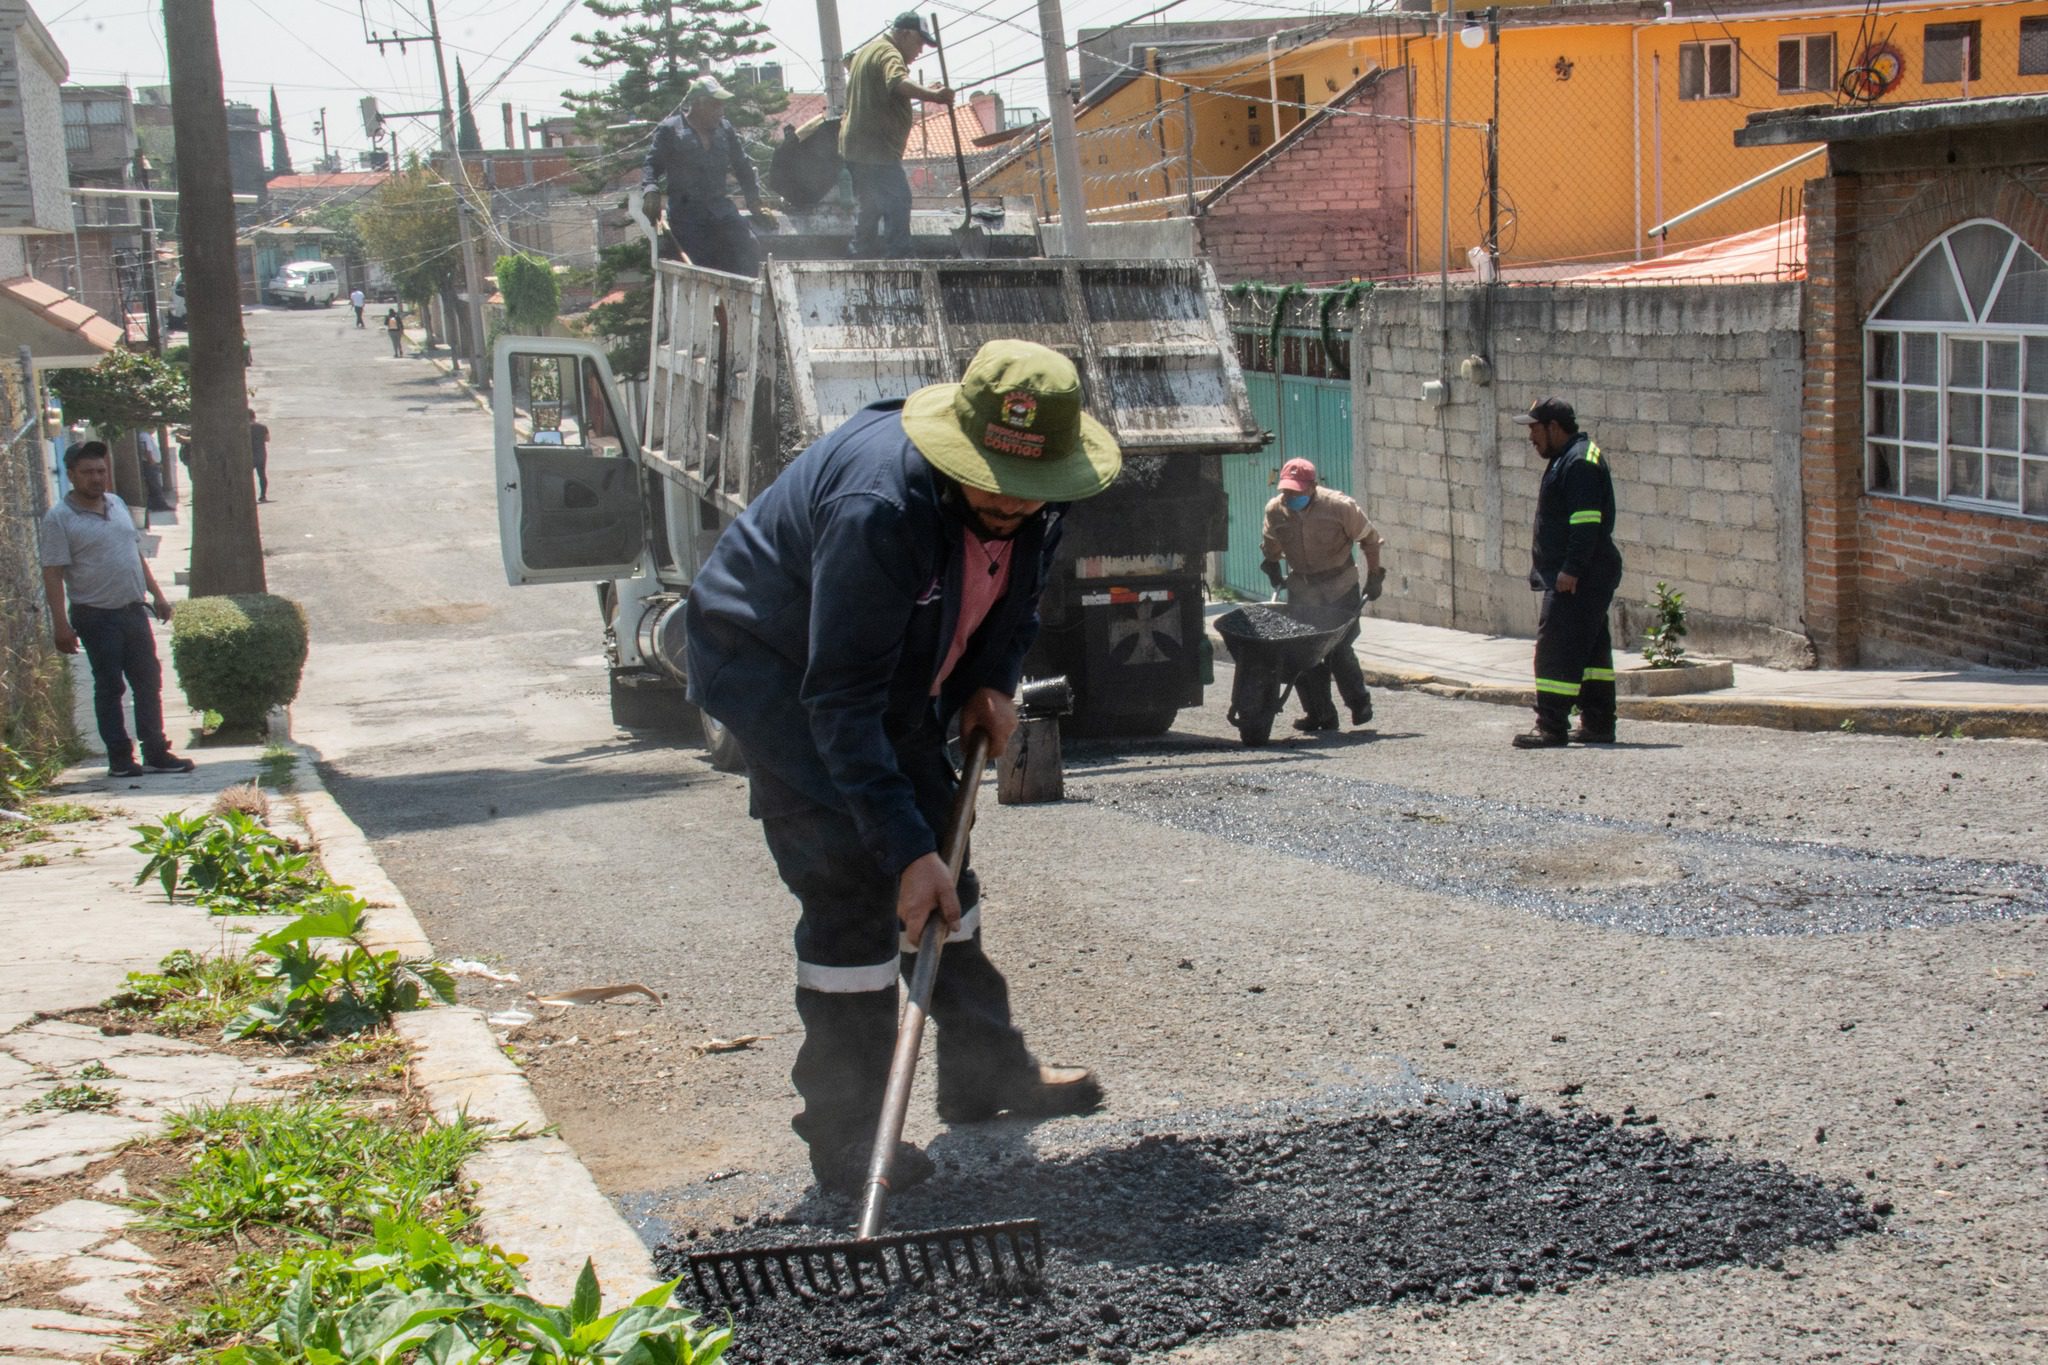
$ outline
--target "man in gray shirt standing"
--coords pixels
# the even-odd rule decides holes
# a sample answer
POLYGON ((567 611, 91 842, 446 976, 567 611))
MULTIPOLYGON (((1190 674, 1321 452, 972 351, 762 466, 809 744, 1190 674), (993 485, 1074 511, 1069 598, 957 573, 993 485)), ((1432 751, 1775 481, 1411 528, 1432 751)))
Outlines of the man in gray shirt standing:
POLYGON ((162 673, 148 616, 168 623, 173 611, 141 554, 140 538, 128 507, 110 491, 111 473, 107 445, 91 440, 68 449, 64 461, 72 489, 45 515, 41 532, 41 561, 55 644, 60 653, 76 654, 82 643, 93 673, 96 721, 107 752, 110 777, 128 777, 150 772, 192 772, 196 764, 173 753, 164 730, 161 696, 162 673), (143 762, 138 765, 121 706, 124 690, 130 690, 143 762))

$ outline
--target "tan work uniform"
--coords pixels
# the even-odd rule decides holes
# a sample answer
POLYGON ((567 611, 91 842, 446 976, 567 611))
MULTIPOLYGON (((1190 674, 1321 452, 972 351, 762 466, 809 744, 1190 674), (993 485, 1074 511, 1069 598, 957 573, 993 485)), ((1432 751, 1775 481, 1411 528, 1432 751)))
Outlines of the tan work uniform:
POLYGON ((1357 502, 1345 493, 1324 487, 1316 488, 1307 507, 1298 513, 1287 509, 1278 495, 1266 505, 1261 550, 1263 560, 1285 559, 1289 573, 1285 581, 1290 603, 1309 606, 1338 606, 1348 602, 1361 587, 1352 550, 1353 544, 1368 545, 1377 550, 1383 542, 1357 502))

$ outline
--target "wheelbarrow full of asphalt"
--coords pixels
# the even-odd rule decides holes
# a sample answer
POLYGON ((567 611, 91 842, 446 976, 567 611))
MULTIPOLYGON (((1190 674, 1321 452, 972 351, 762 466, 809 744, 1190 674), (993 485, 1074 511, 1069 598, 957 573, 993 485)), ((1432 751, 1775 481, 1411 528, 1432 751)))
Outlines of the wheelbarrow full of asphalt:
POLYGON ((1298 676, 1326 659, 1355 622, 1355 613, 1343 607, 1308 607, 1274 602, 1245 604, 1218 618, 1215 624, 1236 669, 1228 717, 1246 746, 1260 746, 1269 741, 1275 718, 1284 707, 1298 676))

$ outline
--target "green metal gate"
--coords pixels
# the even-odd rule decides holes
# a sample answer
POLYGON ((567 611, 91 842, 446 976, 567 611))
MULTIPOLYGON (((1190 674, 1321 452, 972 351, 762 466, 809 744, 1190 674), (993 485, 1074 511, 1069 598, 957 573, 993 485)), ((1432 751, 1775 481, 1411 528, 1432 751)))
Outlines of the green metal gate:
POLYGON ((1322 484, 1349 493, 1353 486, 1353 447, 1351 381, 1280 375, 1281 393, 1287 406, 1284 426, 1277 420, 1274 375, 1252 371, 1244 374, 1254 414, 1263 429, 1280 434, 1264 451, 1223 457, 1222 472, 1229 509, 1229 542, 1225 557, 1225 584, 1241 594, 1263 599, 1271 590, 1259 568, 1264 508, 1275 492, 1279 468, 1288 458, 1305 457, 1315 462, 1322 484))

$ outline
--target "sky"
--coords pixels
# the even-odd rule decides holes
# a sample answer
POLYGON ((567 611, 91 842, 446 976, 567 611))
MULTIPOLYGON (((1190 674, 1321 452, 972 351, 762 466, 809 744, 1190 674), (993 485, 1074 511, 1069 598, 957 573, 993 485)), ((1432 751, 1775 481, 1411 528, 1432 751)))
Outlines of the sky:
MULTIPOLYGON (((380 50, 365 41, 365 25, 379 32, 424 32, 425 0, 214 0, 227 98, 256 106, 267 119, 270 90, 276 91, 295 167, 306 169, 322 154, 321 111, 325 107, 327 142, 349 168, 368 145, 358 108, 362 95, 376 95, 383 110, 425 110, 439 103, 430 51, 424 42, 380 50)), ((452 85, 458 56, 466 70, 484 146, 504 146, 499 105, 506 100, 535 120, 562 113, 561 91, 599 88, 608 78, 579 65, 574 35, 599 25, 579 0, 437 0, 452 85), (510 64, 560 16, 560 22, 516 68, 510 64)), ((166 83, 161 7, 151 0, 30 0, 69 61, 73 83, 147 85, 166 83)), ((937 14, 955 86, 997 89, 1011 105, 1043 109, 1047 103, 1042 63, 992 85, 984 77, 1041 55, 1036 0, 918 0, 924 13, 937 14)), ((760 9, 791 89, 822 89, 815 0, 765 0, 760 9)), ((1355 5, 1306 0, 1264 5, 1223 0, 1181 0, 1170 17, 1189 20, 1352 11, 1355 5)), ((1070 44, 1080 28, 1104 26, 1157 7, 1161 0, 1065 0, 1064 22, 1070 44)), ((849 48, 878 32, 909 0, 840 0, 841 38, 849 48)), ((430 119, 396 120, 402 150, 437 145, 438 131, 430 119)), ((939 64, 929 52, 917 64, 923 81, 937 85, 939 64)))

